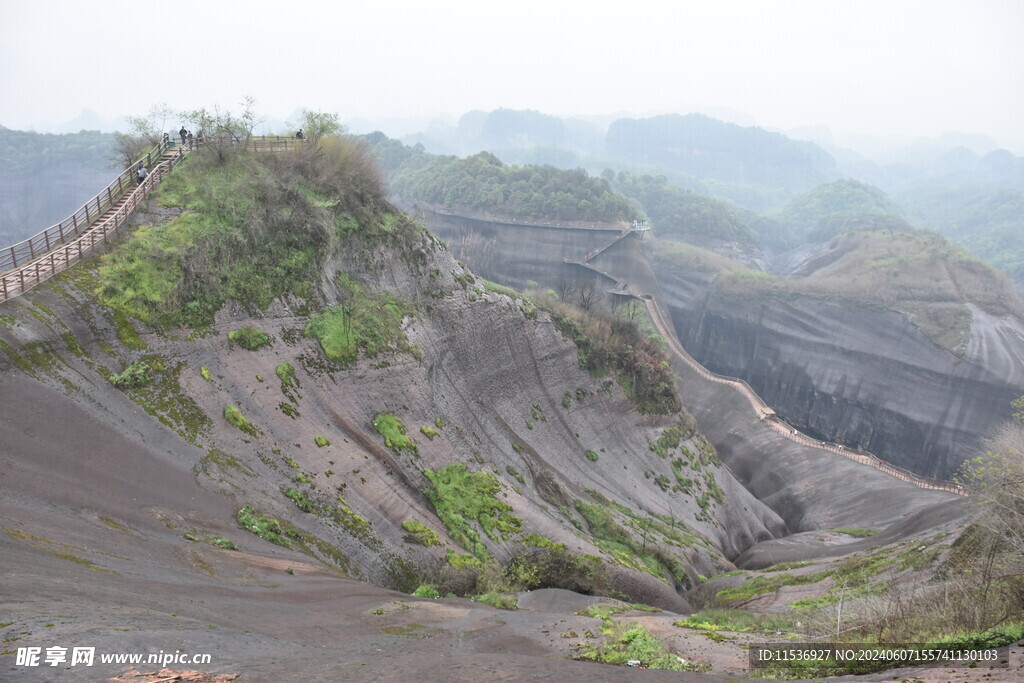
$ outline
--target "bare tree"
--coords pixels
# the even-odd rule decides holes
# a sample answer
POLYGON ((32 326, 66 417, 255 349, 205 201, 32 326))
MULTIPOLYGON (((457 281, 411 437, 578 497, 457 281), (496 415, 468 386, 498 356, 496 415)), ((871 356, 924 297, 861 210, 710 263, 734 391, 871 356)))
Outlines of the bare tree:
POLYGON ((127 133, 118 134, 115 140, 114 146, 108 157, 113 166, 124 169, 129 167, 144 155, 146 150, 158 144, 161 140, 168 121, 174 114, 166 103, 162 102, 152 106, 148 114, 144 116, 133 116, 127 117, 129 128, 127 133))
POLYGON ((255 99, 248 96, 242 101, 243 110, 239 115, 215 105, 212 111, 204 108, 181 112, 181 116, 195 128, 197 128, 204 142, 204 146, 212 150, 220 163, 224 163, 232 149, 246 149, 252 137, 252 131, 260 121, 254 111, 255 99))
POLYGON ((590 311, 595 303, 595 290, 593 284, 588 282, 581 285, 581 286, 577 293, 577 301, 580 308, 585 311, 590 311))

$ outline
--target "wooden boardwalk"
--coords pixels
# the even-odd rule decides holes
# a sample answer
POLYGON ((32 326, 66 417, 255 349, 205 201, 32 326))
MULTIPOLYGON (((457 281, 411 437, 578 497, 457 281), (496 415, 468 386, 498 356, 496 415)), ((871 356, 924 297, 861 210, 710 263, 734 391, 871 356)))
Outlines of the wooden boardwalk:
MULTIPOLYGON (((95 197, 68 218, 26 240, 0 250, 0 303, 19 296, 90 255, 115 234, 148 195, 199 143, 176 147, 171 142, 162 142, 121 173, 95 197), (136 181, 136 169, 140 163, 148 169, 148 177, 140 184, 136 181)), ((278 152, 293 149, 301 142, 294 138, 280 137, 253 137, 244 145, 258 152, 278 152)))

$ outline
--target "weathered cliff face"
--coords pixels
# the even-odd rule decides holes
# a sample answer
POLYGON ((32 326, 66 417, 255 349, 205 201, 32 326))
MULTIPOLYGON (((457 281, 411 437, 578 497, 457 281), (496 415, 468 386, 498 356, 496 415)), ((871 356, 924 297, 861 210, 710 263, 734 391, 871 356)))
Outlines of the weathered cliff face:
MULTIPOLYGON (((674 364, 682 400, 740 482, 784 519, 790 532, 846 525, 883 527, 932 504, 950 499, 950 495, 924 491, 842 457, 794 443, 758 421, 745 397, 725 385, 710 383, 684 365, 674 364)), ((596 237, 505 225, 483 224, 471 220, 428 216, 428 223, 473 268, 486 277, 511 286, 525 286, 525 273, 530 273, 541 287, 557 287, 565 268, 579 269, 561 263, 561 254, 583 248, 571 240, 584 240, 589 251, 596 237)), ((708 290, 710 276, 691 273, 677 273, 661 267, 656 273, 643 249, 648 243, 632 235, 595 259, 595 267, 625 279, 669 303, 674 316, 682 316, 702 302, 708 290)), ((610 236, 603 236, 598 248, 608 242, 610 236)))
POLYGON ((949 478, 964 459, 975 456, 983 439, 1009 417, 1009 403, 1024 391, 1024 326, 1013 318, 996 318, 972 306, 971 342, 962 358, 934 344, 904 317, 890 311, 869 309, 802 296, 785 298, 732 296, 711 285, 711 275, 676 270, 668 260, 655 260, 655 269, 669 303, 679 338, 696 359, 715 372, 744 379, 785 419, 821 438, 864 448, 895 464, 926 476, 949 478))
MULTIPOLYGON (((456 462, 497 477, 500 499, 522 523, 523 534, 538 534, 574 553, 600 557, 612 589, 652 604, 685 608, 676 591, 731 564, 728 560, 756 543, 786 533, 782 519, 752 497, 715 458, 696 458, 702 442, 693 434, 661 456, 650 447, 679 416, 641 416, 614 380, 595 379, 579 368, 576 345, 555 328, 547 314, 484 288, 432 237, 422 232, 397 249, 348 242, 324 266, 328 300, 336 297, 332 274, 341 272, 413 305, 417 313, 405 320, 403 333, 417 353, 388 353, 345 368, 326 362, 316 341, 303 335, 307 317, 291 313, 292 302, 280 301, 258 320, 229 305, 219 313, 212 334, 194 339, 140 330, 92 301, 95 271, 81 268, 5 305, 0 332, 0 390, 9 395, 26 383, 64 391, 79 410, 130 434, 142 434, 147 446, 173 453, 173 461, 231 499, 233 510, 247 505, 298 530, 292 544, 350 576, 408 591, 443 567, 447 551, 466 552, 448 533, 422 492, 432 486, 428 475, 456 462), (678 529, 679 538, 658 541, 684 568, 673 587, 595 538, 576 501, 600 507, 628 528, 651 515, 678 529), (374 427, 375 416, 386 413, 399 417, 416 445, 416 452, 390 448, 374 427), (106 377, 141 359, 154 369, 151 385, 124 391, 114 388, 106 377), (228 342, 226 333, 249 323, 272 336, 273 345, 250 352, 228 342), (403 522, 423 521, 444 543, 430 548, 411 542, 403 522), (698 482, 686 491, 677 487, 673 461, 688 453, 694 458, 686 474, 698 482), (236 406, 255 428, 248 435, 226 421, 225 406, 236 406), (286 387, 277 377, 280 363, 293 365, 298 386, 286 387)), ((488 553, 502 562, 528 551, 520 536, 478 534, 488 553)), ((269 544, 241 530, 225 534, 229 519, 190 530, 197 539, 215 529, 244 548, 263 552, 269 544)), ((25 428, 42 435, 49 460, 76 456, 46 436, 46 416, 25 428)), ((5 461, 17 462, 24 454, 15 439, 4 450, 5 461)), ((127 466, 114 455, 101 460, 114 470, 127 466)), ((45 492, 37 490, 34 505, 45 504, 45 492)), ((115 485, 108 498, 122 507, 115 485)), ((91 453, 104 449, 103 441, 88 446, 91 453)), ((133 519, 96 510, 115 519, 133 519)))

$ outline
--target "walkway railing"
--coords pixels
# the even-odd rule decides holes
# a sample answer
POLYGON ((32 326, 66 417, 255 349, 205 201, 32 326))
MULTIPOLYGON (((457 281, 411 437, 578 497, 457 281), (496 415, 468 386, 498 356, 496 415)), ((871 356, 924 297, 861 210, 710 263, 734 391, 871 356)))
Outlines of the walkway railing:
POLYGON ((748 400, 760 419, 782 435, 805 446, 822 449, 875 468, 896 478, 926 489, 942 490, 961 495, 967 495, 965 489, 949 482, 921 476, 902 468, 893 465, 866 451, 844 447, 813 439, 775 418, 774 413, 747 383, 741 379, 719 375, 708 370, 689 355, 678 341, 674 333, 667 324, 653 299, 648 297, 639 297, 645 302, 653 323, 674 354, 705 379, 712 382, 731 385, 737 388, 748 400))
POLYGON ((9 247, 4 247, 0 253, 0 273, 28 263, 82 234, 98 218, 118 201, 126 191, 136 189, 136 169, 139 163, 144 163, 147 169, 152 169, 154 160, 159 160, 170 147, 167 143, 161 142, 133 163, 131 167, 123 171, 106 187, 69 217, 25 240, 9 247))
MULTIPOLYGON (((16 297, 73 265, 93 252, 123 225, 145 197, 184 157, 187 152, 204 145, 204 140, 198 139, 177 147, 174 140, 159 143, 119 175, 102 191, 67 219, 15 245, 0 250, 0 302, 16 297), (150 172, 142 184, 137 183, 137 167, 141 162, 150 172)), ((233 143, 258 152, 279 152, 294 149, 305 141, 292 137, 255 136, 233 143)))

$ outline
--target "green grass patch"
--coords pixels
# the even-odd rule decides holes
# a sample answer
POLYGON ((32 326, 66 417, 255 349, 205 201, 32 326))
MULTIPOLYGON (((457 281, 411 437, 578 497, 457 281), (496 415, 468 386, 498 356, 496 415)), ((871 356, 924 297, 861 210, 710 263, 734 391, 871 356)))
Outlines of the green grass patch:
POLYGON ((507 593, 487 593, 476 596, 475 600, 482 603, 487 604, 498 609, 509 610, 514 610, 518 609, 518 598, 516 595, 507 593))
POLYGON ((292 525, 271 516, 264 515, 246 504, 237 512, 237 520, 242 527, 266 540, 285 547, 292 547, 292 541, 300 539, 301 535, 292 525))
POLYGON ((424 474, 431 483, 425 494, 452 538, 465 549, 483 562, 491 558, 474 527, 473 520, 494 541, 507 540, 508 536, 521 530, 521 520, 510 514, 511 506, 495 497, 501 490, 500 482, 493 474, 484 472, 470 473, 463 463, 453 463, 436 471, 424 470, 424 474))
POLYGON ((386 446, 398 453, 405 451, 414 456, 418 456, 418 449, 414 442, 407 435, 406 429, 400 418, 391 413, 383 413, 375 416, 372 423, 375 430, 384 437, 386 446))
POLYGON ((631 604, 596 604, 576 612, 574 615, 601 619, 603 621, 609 620, 612 616, 634 610, 631 604))
POLYGON ((281 491, 285 496, 292 500, 299 509, 307 513, 312 513, 314 510, 314 506, 305 493, 294 488, 286 488, 281 491))
POLYGON ((206 366, 201 366, 200 370, 200 374, 202 378, 206 381, 212 381, 212 377, 210 369, 206 366))
POLYGON ((420 431, 431 441, 438 436, 438 432, 433 428, 425 425, 420 427, 420 431))
POLYGON ((524 545, 541 548, 546 548, 565 551, 567 547, 563 544, 555 542, 537 533, 531 533, 523 537, 521 541, 524 545))
POLYGON ((678 660, 677 656, 668 651, 662 642, 647 631, 641 624, 611 621, 602 626, 601 630, 605 637, 604 643, 597 647, 581 653, 577 658, 612 664, 625 664, 630 661, 638 661, 647 668, 669 670, 685 670, 689 668, 678 660))
POLYGON ((597 462, 599 459, 599 455, 595 451, 591 450, 586 450, 585 454, 588 459, 593 462, 597 462))
POLYGON ((723 602, 741 602, 749 600, 757 596, 773 592, 785 586, 813 584, 822 581, 830 576, 831 572, 820 572, 801 575, 797 575, 786 573, 779 573, 768 576, 756 576, 740 585, 735 587, 725 589, 717 592, 715 598, 723 602))
POLYGON ((412 596, 426 598, 438 598, 440 594, 434 585, 425 584, 416 588, 412 593, 412 596))
MULTIPOLYGON (((814 563, 810 561, 793 561, 789 562, 785 562, 774 564, 759 571, 769 573, 770 572, 787 571, 812 565, 814 563)), ((728 574, 721 576, 727 576, 728 574)))
POLYGON ((456 570, 469 569, 478 569, 483 567, 484 565, 478 558, 470 554, 461 554, 449 549, 446 554, 446 560, 449 565, 456 570))
POLYGON ((403 319, 414 311, 410 306, 402 304, 386 293, 370 295, 359 284, 342 274, 338 278, 339 289, 348 290, 349 296, 345 301, 310 319, 305 328, 305 335, 317 339, 326 358, 333 362, 345 365, 355 362, 361 352, 371 358, 383 353, 406 352, 417 354, 417 350, 410 346, 402 328, 403 319))
POLYGON ((425 546, 440 546, 442 543, 437 534, 423 523, 416 520, 406 520, 402 525, 404 530, 407 532, 406 540, 410 542, 415 542, 425 546))
POLYGON ((326 447, 330 445, 330 441, 325 437, 321 435, 315 435, 315 442, 318 448, 326 447))
POLYGON ((722 630, 736 632, 771 631, 786 631, 793 628, 793 620, 786 615, 762 615, 740 610, 719 608, 702 610, 674 623, 675 626, 700 630, 715 631, 722 630))
POLYGON ((840 528, 830 529, 829 532, 839 533, 857 538, 865 538, 873 536, 877 534, 877 530, 869 528, 849 527, 851 528, 840 528))
POLYGON ((284 363, 278 364, 275 371, 277 376, 281 382, 283 388, 289 389, 300 385, 296 376, 294 368, 291 363, 285 362, 284 363))
POLYGON ((245 433, 253 436, 257 434, 257 429, 249 419, 244 416, 236 406, 229 405, 224 407, 224 416, 228 423, 234 426, 241 431, 245 433))
MULTIPOLYGON (((611 555, 618 563, 647 573, 664 581, 669 577, 684 582, 686 575, 685 568, 678 558, 673 556, 657 539, 656 534, 664 532, 674 537, 670 528, 654 519, 639 516, 623 507, 606 501, 601 505, 586 503, 576 499, 575 508, 586 520, 594 542, 600 548, 611 555), (637 538, 615 520, 612 509, 618 509, 628 516, 641 537, 637 538)), ((590 492, 593 497, 596 492, 590 492)))
POLYGON ((251 326, 245 326, 227 334, 228 341, 250 351, 255 351, 263 347, 271 344, 271 339, 269 335, 257 327, 251 326))

